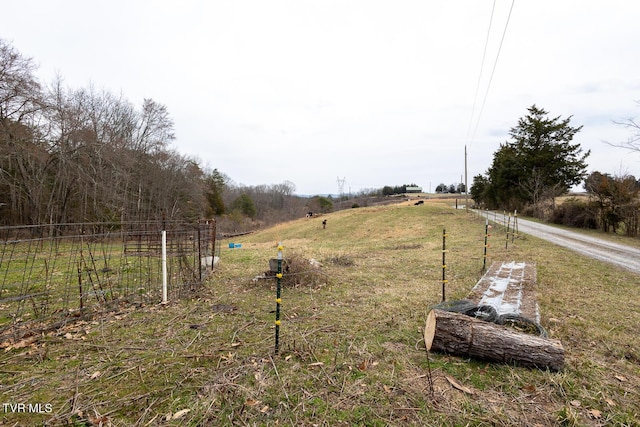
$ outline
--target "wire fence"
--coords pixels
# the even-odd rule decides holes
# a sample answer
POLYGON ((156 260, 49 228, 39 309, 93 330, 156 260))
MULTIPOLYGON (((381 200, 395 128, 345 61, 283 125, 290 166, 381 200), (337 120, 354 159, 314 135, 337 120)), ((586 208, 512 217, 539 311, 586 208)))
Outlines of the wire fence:
POLYGON ((166 274, 167 292, 170 299, 180 298, 200 288, 213 268, 220 248, 216 246, 216 222, 211 220, 192 223, 165 221, 147 222, 60 224, 6 227, 0 227, 0 343, 13 334, 15 338, 53 328, 71 318, 91 316, 129 304, 143 304, 161 301, 163 279, 162 230, 166 231, 166 274))

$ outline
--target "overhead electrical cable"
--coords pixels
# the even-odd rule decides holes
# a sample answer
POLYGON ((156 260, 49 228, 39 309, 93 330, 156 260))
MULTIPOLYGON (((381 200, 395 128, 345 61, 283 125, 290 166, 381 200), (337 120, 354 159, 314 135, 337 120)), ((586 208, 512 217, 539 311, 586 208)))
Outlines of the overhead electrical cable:
POLYGON ((469 122, 466 139, 469 143, 469 139, 473 122, 479 90, 483 72, 487 49, 492 25, 496 2, 496 0, 494 0, 487 32, 484 49, 482 57, 480 70, 476 87, 473 104, 471 115, 469 122))
POLYGON ((510 19, 514 6, 515 0, 512 0, 512 2, 507 19, 505 25, 500 43, 493 67, 486 90, 478 117, 476 123, 470 144, 472 143, 475 137, 486 102, 496 68, 505 37, 510 19))

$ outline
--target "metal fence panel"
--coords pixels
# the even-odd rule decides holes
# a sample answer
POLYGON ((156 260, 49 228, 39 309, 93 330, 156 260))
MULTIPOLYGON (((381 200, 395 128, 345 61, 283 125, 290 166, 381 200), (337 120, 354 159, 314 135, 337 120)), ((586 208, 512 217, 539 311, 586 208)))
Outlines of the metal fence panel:
POLYGON ((21 335, 30 330, 45 329, 61 319, 90 315, 115 308, 123 304, 155 303, 161 301, 162 283, 161 234, 164 229, 167 233, 167 285, 170 299, 180 298, 200 288, 213 266, 216 253, 216 225, 214 220, 191 223, 165 221, 149 222, 64 224, 53 224, 30 226, 0 227, 0 339, 19 330, 21 335))

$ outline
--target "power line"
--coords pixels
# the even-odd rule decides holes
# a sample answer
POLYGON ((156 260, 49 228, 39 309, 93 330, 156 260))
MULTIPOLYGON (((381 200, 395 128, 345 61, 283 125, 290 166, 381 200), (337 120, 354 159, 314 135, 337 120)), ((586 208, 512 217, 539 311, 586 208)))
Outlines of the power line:
POLYGON ((467 133, 466 140, 469 141, 469 137, 471 132, 476 105, 482 76, 483 72, 486 55, 492 24, 495 8, 496 0, 494 0, 487 32, 480 70, 476 87, 473 104, 472 111, 470 119, 467 133))
POLYGON ((475 138, 475 137, 486 102, 495 71, 503 44, 508 26, 512 12, 516 0, 512 0, 512 2, 502 36, 496 57, 483 100, 481 108, 479 113, 471 140, 470 145, 475 138))

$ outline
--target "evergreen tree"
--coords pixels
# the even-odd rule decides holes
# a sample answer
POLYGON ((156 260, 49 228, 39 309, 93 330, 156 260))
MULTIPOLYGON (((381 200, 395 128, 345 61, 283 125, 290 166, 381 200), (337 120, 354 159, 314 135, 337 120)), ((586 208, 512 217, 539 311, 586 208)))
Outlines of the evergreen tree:
POLYGON ((206 195, 211 215, 221 215, 225 213, 225 207, 222 195, 225 187, 225 180, 223 175, 215 168, 205 179, 206 195))
POLYGON ((511 141, 505 142, 494 155, 493 163, 487 172, 490 188, 485 188, 483 201, 492 207, 519 208, 528 204, 536 205, 543 200, 551 199, 568 191, 572 186, 580 183, 586 175, 586 159, 591 152, 583 152, 579 144, 572 142, 575 135, 581 130, 582 126, 574 127, 570 125, 571 117, 564 119, 559 117, 549 118, 547 111, 534 105, 528 108, 528 114, 519 120, 517 125, 510 130, 511 141))
POLYGON ((244 193, 234 200, 232 207, 235 211, 238 211, 247 216, 251 218, 255 218, 257 213, 254 203, 250 196, 244 193))
POLYGON ((474 177, 472 185, 470 192, 471 197, 477 205, 481 205, 485 204, 488 197, 487 193, 489 186, 489 182, 488 178, 483 175, 479 174, 474 177))

